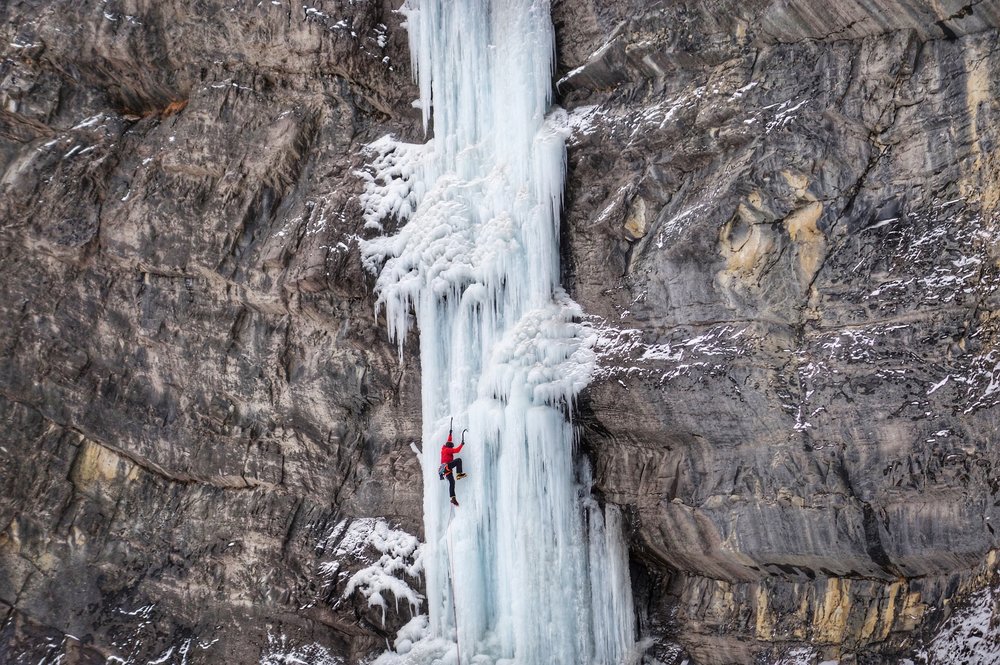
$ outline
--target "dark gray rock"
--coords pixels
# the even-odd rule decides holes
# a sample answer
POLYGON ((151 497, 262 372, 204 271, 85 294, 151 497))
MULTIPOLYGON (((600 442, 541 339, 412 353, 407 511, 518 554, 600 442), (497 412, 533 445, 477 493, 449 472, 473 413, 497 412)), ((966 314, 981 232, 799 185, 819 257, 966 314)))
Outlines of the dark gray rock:
POLYGON ((811 644, 817 657, 874 662, 907 652, 910 631, 929 613, 980 583, 996 546, 997 380, 998 194, 994 151, 1000 110, 991 83, 998 74, 996 5, 951 8, 915 2, 878 6, 784 2, 723 4, 631 6, 623 2, 587 47, 567 42, 560 90, 578 128, 571 144, 565 241, 567 283, 598 329, 602 367, 583 404, 584 438, 594 459, 596 487, 608 500, 631 508, 640 616, 662 661, 679 662, 678 642, 700 663, 773 662, 792 644, 811 644))
POLYGON ((381 515, 419 532, 421 495, 417 462, 408 446, 419 434, 419 379, 412 354, 402 363, 373 315, 374 303, 357 255, 360 146, 388 130, 411 132, 420 119, 407 105, 413 97, 399 18, 388 4, 317 2, 313 10, 270 3, 10 2, 0 8, 3 51, 0 99, 0 321, 0 625, 0 661, 116 657, 142 662, 184 650, 196 662, 256 662, 270 649, 307 645, 353 659, 373 649, 399 624, 375 622, 367 608, 340 601, 343 584, 324 587, 316 569, 328 554, 327 535, 343 517, 381 515))
MULTIPOLYGON (((599 331, 601 368, 580 401, 581 442, 593 461, 596 491, 628 515, 636 612, 660 662, 773 663, 798 646, 821 658, 869 664, 914 652, 965 595, 990 582, 997 548, 998 300, 998 2, 891 2, 555 0, 558 98, 574 119, 563 233, 565 282, 599 331)), ((386 133, 421 139, 400 16, 391 2, 81 2, 13 0, 0 13, 0 661, 94 662, 186 656, 190 662, 258 662, 277 652, 360 660, 410 617, 405 607, 385 618, 359 597, 343 598, 345 578, 321 574, 346 519, 378 515, 419 534, 422 490, 410 442, 419 436, 419 376, 412 345, 401 361, 373 312, 371 281, 358 262, 361 146, 386 133)))

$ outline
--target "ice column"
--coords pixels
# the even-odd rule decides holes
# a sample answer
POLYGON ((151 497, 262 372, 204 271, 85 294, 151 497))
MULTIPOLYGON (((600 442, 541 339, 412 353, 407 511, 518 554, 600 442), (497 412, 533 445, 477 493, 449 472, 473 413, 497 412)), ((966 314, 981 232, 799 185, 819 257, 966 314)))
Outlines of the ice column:
POLYGON ((382 142, 366 201, 368 209, 410 218, 398 233, 363 243, 363 256, 369 268, 380 270, 376 285, 391 335, 402 345, 413 314, 420 335, 424 465, 425 563, 430 633, 455 641, 463 662, 552 664, 621 663, 635 638, 626 553, 617 512, 604 513, 590 497, 587 470, 573 460, 574 435, 569 416, 575 396, 588 380, 594 364, 591 333, 577 322, 582 313, 559 286, 559 215, 565 166, 565 113, 549 112, 554 42, 547 0, 408 0, 404 7, 425 126, 435 137, 422 147, 382 142), (463 456, 470 477, 457 483, 461 508, 450 508, 446 484, 437 478, 438 451, 453 415, 457 432, 470 428, 463 456))

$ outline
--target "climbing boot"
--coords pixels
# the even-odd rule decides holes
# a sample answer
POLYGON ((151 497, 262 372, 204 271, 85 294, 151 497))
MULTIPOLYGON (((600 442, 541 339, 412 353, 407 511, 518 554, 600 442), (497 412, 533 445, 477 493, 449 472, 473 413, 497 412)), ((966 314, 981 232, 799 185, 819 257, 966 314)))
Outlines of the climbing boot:
POLYGON ((456 479, 461 479, 466 477, 468 475, 465 473, 459 473, 456 475, 456 479))
POLYGON ((450 501, 452 505, 457 506, 455 507, 460 506, 456 497, 451 497, 450 501))

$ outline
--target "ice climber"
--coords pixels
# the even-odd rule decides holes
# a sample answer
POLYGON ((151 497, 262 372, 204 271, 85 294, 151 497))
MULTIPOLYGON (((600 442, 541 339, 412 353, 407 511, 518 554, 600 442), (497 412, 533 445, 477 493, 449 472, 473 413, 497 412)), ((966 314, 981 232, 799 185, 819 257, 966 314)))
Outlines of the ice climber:
POLYGON ((455 492, 455 479, 461 479, 468 475, 462 472, 462 460, 454 456, 461 451, 464 446, 464 432, 463 430, 462 441, 457 447, 452 447, 453 440, 452 435, 452 431, 450 428, 447 440, 442 446, 441 451, 441 465, 439 468, 439 478, 448 480, 449 486, 449 492, 451 503, 457 507, 459 504, 455 492), (457 470, 457 474, 452 472, 457 470))

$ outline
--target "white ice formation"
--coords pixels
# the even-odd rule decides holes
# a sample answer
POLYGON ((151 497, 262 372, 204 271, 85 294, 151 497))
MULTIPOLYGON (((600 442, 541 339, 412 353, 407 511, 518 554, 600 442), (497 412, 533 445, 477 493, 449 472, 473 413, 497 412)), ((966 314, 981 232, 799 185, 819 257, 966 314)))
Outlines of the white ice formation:
POLYGON ((553 37, 548 0, 407 0, 404 8, 426 129, 432 126, 434 138, 422 147, 386 139, 374 143, 363 203, 369 228, 391 215, 405 223, 397 233, 362 243, 365 265, 378 275, 376 286, 391 336, 402 346, 414 319, 419 331, 422 380, 424 517, 427 542, 424 554, 428 617, 412 624, 378 663, 476 663, 480 665, 613 665, 627 660, 635 632, 626 550, 618 511, 592 500, 587 465, 573 460, 574 432, 569 419, 575 396, 587 383, 594 367, 594 333, 578 322, 582 312, 559 286, 559 217, 565 165, 566 113, 550 109, 553 37), (469 478, 457 482, 461 508, 450 508, 446 484, 437 475, 439 445, 445 440, 451 415, 457 432, 470 428, 462 455, 469 478))

